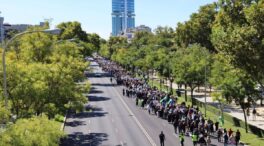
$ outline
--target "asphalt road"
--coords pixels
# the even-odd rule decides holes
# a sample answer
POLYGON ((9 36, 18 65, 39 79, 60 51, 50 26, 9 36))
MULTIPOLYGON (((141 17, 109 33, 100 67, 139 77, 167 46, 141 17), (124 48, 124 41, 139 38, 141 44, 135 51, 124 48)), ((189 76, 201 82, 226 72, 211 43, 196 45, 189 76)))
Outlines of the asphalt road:
MULTIPOLYGON (((166 137, 165 146, 173 146, 180 145, 178 135, 174 134, 173 126, 165 120, 159 118, 154 115, 149 115, 147 111, 139 107, 136 107, 134 99, 122 96, 122 86, 113 86, 110 81, 109 77, 101 76, 103 77, 88 77, 92 85, 91 91, 88 97, 90 102, 85 107, 91 111, 75 114, 69 114, 66 121, 64 131, 68 134, 67 138, 63 140, 61 146, 154 146, 159 145, 159 134, 162 130, 166 137)), ((185 137, 185 142, 183 143, 187 146, 192 146, 191 137, 185 137)), ((91 65, 96 72, 103 73, 94 61, 91 65)), ((222 143, 218 143, 215 139, 212 139, 212 145, 223 145, 222 143)))

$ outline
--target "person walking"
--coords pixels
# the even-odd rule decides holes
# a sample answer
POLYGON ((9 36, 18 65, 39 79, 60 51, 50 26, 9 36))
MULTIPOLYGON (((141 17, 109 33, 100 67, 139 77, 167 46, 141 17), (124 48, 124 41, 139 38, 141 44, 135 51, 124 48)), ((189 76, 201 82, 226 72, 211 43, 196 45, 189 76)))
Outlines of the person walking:
POLYGON ((207 144, 207 146, 211 146, 211 140, 210 136, 207 136, 206 142, 207 144))
POLYGON ((250 116, 250 111, 248 107, 246 110, 247 119, 249 120, 250 116))
POLYGON ((193 133, 191 137, 192 138, 193 146, 196 146, 198 141, 198 135, 194 133, 193 133))
POLYGON ((178 124, 179 123, 178 119, 175 119, 173 123, 175 133, 177 134, 178 124))
POLYGON ((228 140, 229 138, 227 133, 225 131, 224 136, 224 146, 228 146, 228 140))
POLYGON ((253 114, 253 121, 257 120, 256 119, 256 116, 257 112, 255 108, 254 108, 252 112, 253 114))
POLYGON ((163 131, 161 131, 160 135, 159 133, 160 145, 162 146, 166 146, 164 145, 165 139, 165 134, 164 136, 163 131))
POLYGON ((180 141, 181 145, 182 146, 184 146, 184 133, 182 131, 179 136, 180 141))
POLYGON ((236 146, 238 146, 241 136, 241 134, 239 130, 238 129, 235 136, 235 140, 236 146))

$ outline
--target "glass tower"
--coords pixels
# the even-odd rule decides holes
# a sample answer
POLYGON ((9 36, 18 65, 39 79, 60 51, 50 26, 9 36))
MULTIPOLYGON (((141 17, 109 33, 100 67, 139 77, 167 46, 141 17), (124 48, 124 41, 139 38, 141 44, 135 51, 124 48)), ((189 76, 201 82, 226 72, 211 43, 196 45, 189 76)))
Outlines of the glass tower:
POLYGON ((112 0, 112 36, 116 36, 121 33, 126 31, 126 29, 130 28, 134 28, 135 26, 135 19, 134 4, 134 0, 112 0))

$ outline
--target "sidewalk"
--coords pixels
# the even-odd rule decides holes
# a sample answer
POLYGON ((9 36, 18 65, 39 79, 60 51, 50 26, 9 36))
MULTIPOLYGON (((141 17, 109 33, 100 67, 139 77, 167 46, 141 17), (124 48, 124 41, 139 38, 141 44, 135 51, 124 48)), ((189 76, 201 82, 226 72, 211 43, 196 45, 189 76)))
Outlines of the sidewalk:
MULTIPOLYGON (((250 108, 250 117, 247 119, 248 123, 248 124, 253 125, 263 130, 264 130, 264 107, 257 106, 259 107, 256 107, 257 112, 256 121, 253 121, 252 118, 253 118, 252 113, 253 108, 250 108)), ((244 119, 244 115, 242 109, 238 106, 233 103, 234 104, 226 105, 225 104, 224 112, 228 114, 239 119, 243 121, 245 121, 244 119)), ((204 103, 205 101, 205 96, 204 92, 195 92, 195 90, 193 94, 195 98, 195 99, 199 100, 199 101, 204 103)), ((206 99, 207 103, 213 105, 217 105, 218 102, 217 101, 213 101, 213 99, 210 95, 210 93, 207 93, 206 99)), ((172 85, 173 90, 178 89, 178 85, 174 83, 172 85)), ((187 95, 191 95, 191 91, 187 89, 187 95)), ((163 85, 170 86, 170 83, 168 82, 163 85)), ((204 91, 204 87, 200 87, 200 90, 203 91, 204 91)), ((155 77, 154 75, 154 80, 157 80, 158 77, 155 77)), ((208 88, 207 92, 209 90, 208 88)))

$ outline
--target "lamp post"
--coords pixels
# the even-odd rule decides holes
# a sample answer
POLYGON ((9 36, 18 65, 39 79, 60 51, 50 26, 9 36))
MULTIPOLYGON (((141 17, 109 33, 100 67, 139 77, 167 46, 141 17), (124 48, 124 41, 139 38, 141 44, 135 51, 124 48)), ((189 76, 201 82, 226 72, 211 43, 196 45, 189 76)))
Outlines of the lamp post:
POLYGON ((33 33, 41 32, 46 33, 52 34, 56 35, 60 33, 62 31, 59 29, 48 29, 44 30, 41 30, 27 31, 20 33, 16 35, 9 40, 5 43, 3 42, 5 41, 2 42, 3 46, 2 58, 3 74, 3 85, 4 91, 5 105, 6 110, 8 107, 8 99, 7 86, 6 69, 5 55, 8 48, 8 46, 11 42, 17 38, 26 34, 33 33))

